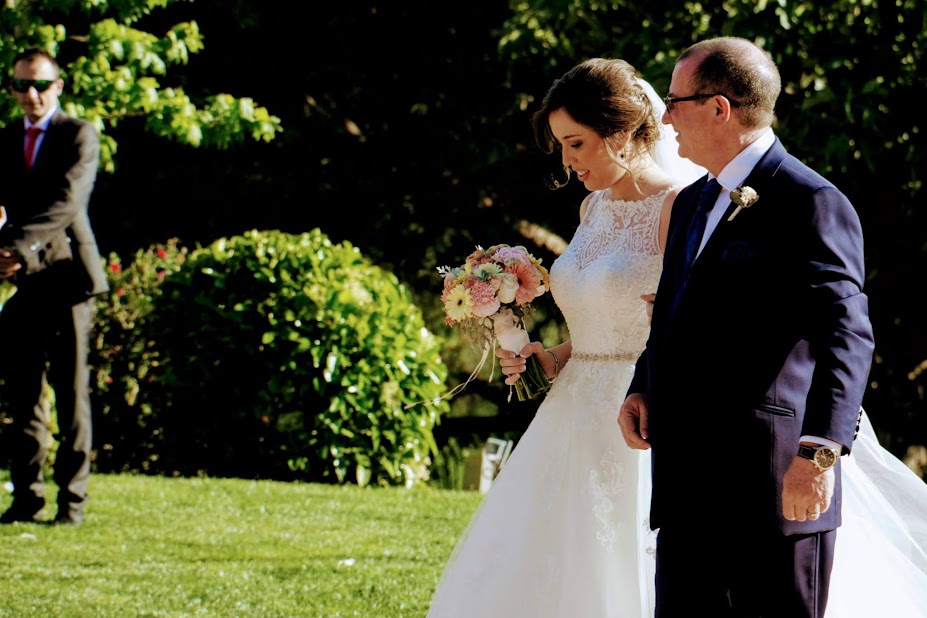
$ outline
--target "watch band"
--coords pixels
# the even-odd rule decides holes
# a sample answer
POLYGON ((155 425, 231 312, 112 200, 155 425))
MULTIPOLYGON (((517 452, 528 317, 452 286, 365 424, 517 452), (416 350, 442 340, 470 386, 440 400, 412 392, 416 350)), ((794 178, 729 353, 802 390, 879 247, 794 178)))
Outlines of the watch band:
POLYGON ((813 461, 816 452, 819 447, 814 446, 802 445, 800 443, 797 454, 800 456, 813 461))
POLYGON ((797 453, 798 456, 809 459, 816 468, 821 471, 826 471, 832 469, 836 464, 840 454, 836 449, 825 445, 811 446, 800 444, 797 453))

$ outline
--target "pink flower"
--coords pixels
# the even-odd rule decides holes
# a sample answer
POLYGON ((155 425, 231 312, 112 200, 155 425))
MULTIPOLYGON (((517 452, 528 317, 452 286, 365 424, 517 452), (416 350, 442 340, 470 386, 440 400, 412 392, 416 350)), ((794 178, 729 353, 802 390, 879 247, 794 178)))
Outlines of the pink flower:
POLYGON ((522 262, 517 262, 508 270, 518 278, 519 288, 515 296, 516 304, 521 305, 531 302, 539 293, 539 289, 541 281, 538 271, 530 261, 526 263, 522 262))
POLYGON ((511 266, 517 263, 525 263, 530 264, 530 259, 526 251, 520 247, 505 247, 498 250, 495 254, 495 259, 507 266, 511 266))
POLYGON ((469 287, 470 292, 473 302, 473 314, 478 317, 487 317, 492 315, 498 311, 500 307, 500 301, 496 298, 494 287, 489 283, 476 280, 469 287))

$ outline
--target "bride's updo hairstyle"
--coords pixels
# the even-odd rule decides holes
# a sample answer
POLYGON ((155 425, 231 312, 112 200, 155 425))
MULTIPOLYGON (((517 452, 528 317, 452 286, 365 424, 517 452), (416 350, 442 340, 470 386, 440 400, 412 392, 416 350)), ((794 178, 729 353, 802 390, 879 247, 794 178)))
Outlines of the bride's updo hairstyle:
MULTIPOLYGON (((633 66, 622 59, 593 58, 578 64, 553 83, 543 99, 541 107, 531 116, 536 142, 546 154, 554 154, 560 146, 549 125, 549 117, 552 112, 563 109, 578 123, 587 127, 603 138, 615 161, 631 173, 635 160, 643 153, 652 153, 660 135, 660 130, 655 112, 638 79, 637 73, 633 66), (630 136, 627 148, 621 150, 626 136, 630 136)), ((554 182, 556 188, 566 183, 554 182)), ((564 169, 569 180, 569 168, 564 169)))

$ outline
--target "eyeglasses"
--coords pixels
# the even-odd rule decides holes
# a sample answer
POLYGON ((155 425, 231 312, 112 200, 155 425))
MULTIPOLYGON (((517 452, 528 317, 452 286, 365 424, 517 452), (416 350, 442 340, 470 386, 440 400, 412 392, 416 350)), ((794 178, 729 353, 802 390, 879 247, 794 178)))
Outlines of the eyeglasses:
POLYGON ((57 80, 40 80, 18 79, 13 79, 10 83, 13 90, 20 93, 27 93, 31 87, 35 88, 37 92, 44 92, 50 88, 57 80))
POLYGON ((723 96, 728 100, 732 107, 740 107, 741 103, 732 99, 721 93, 716 93, 712 94, 699 94, 683 97, 679 97, 673 98, 667 95, 663 100, 668 113, 672 114, 676 104, 682 102, 708 99, 717 96, 723 96))

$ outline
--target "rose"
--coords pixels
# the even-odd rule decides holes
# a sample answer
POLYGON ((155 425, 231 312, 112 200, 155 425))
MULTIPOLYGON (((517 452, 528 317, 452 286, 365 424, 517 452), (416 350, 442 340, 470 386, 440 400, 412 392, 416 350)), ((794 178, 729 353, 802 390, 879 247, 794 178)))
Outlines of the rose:
POLYGON ((494 288, 498 284, 497 292, 496 296, 500 303, 505 304, 509 304, 515 301, 516 295, 520 286, 518 278, 515 274, 509 273, 503 273, 493 278, 493 284, 494 288))
POLYGON ((526 331, 518 326, 518 320, 510 309, 501 309, 492 319, 495 338, 503 349, 513 352, 517 354, 531 341, 526 331))
POLYGON ((749 207, 758 201, 759 197, 758 193, 752 188, 748 186, 744 186, 730 191, 730 198, 737 206, 726 221, 732 221, 740 212, 740 211, 749 207))

